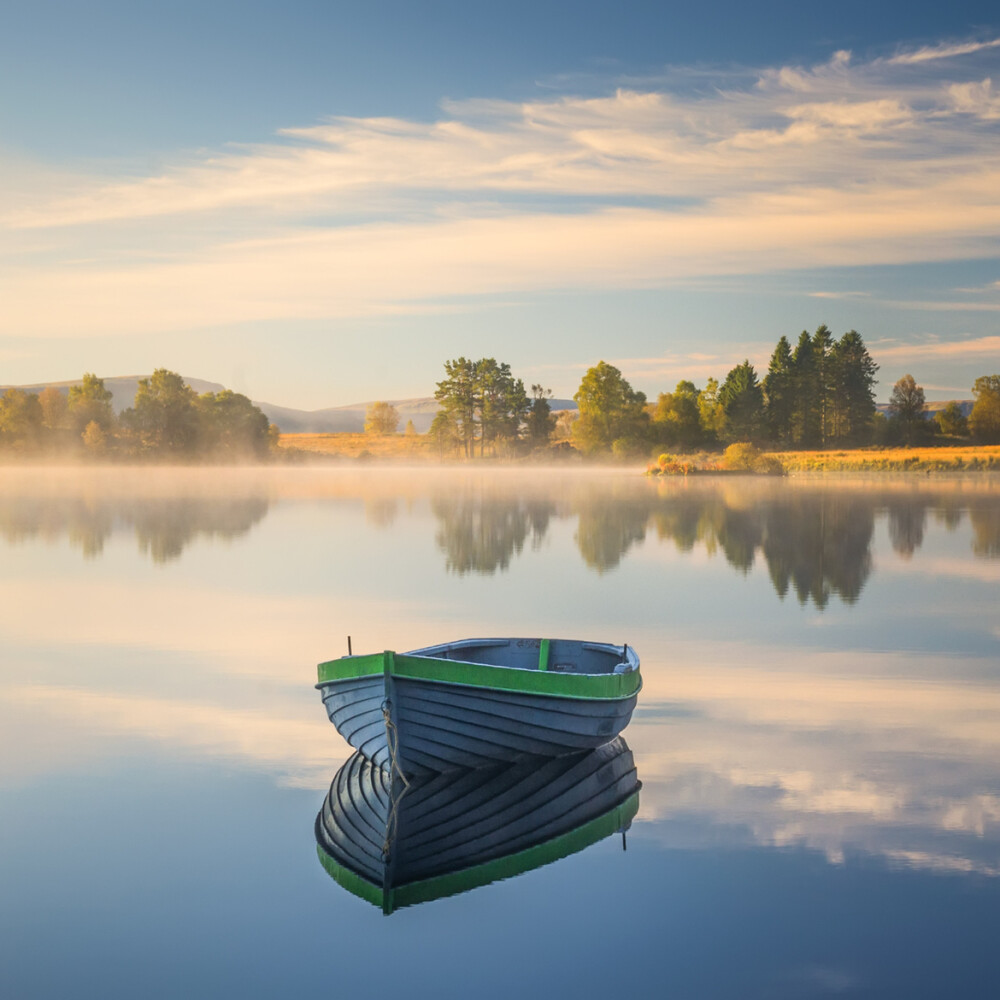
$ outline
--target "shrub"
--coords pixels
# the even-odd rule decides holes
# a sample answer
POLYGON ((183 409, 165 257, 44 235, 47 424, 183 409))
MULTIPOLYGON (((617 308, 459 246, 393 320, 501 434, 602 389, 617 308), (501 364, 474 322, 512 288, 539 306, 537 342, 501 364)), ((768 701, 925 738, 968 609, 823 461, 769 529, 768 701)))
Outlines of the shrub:
POLYGON ((755 464, 761 456, 761 451, 749 442, 735 442, 727 447, 723 455, 723 467, 732 471, 753 471, 755 464))
POLYGON ((727 447, 723 455, 723 468, 732 471, 742 471, 768 475, 783 475, 785 471, 784 465, 775 455, 765 454, 750 442, 736 442, 727 447))

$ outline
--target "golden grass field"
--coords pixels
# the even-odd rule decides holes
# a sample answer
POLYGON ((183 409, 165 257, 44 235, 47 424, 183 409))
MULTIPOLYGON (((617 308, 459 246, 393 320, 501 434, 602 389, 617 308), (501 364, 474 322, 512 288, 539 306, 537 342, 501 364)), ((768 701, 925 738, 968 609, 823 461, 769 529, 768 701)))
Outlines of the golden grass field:
MULTIPOLYGON (((966 444, 953 446, 842 449, 825 451, 792 451, 772 453, 789 472, 969 471, 1000 470, 1000 446, 980 446, 966 444)), ((326 458, 391 460, 432 462, 441 459, 428 435, 371 435, 363 433, 300 433, 281 435, 278 447, 290 457, 322 456, 326 458)), ((678 456, 697 469, 707 469, 721 464, 722 453, 701 452, 688 456, 678 456)))
POLYGON ((332 458, 344 458, 357 459, 363 457, 400 460, 434 460, 439 457, 428 435, 411 435, 401 434, 377 435, 360 433, 311 433, 281 434, 277 447, 291 456, 304 453, 332 458))
POLYGON ((789 472, 868 471, 961 471, 1000 470, 1000 446, 968 445, 955 446, 871 448, 847 450, 784 452, 773 452, 789 472))

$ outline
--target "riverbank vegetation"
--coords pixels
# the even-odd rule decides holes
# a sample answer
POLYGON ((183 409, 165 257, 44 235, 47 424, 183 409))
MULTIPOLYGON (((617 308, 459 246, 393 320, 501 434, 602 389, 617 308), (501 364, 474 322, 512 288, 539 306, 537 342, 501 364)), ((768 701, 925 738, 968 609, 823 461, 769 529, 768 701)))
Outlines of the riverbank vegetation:
MULTIPOLYGON (((552 414, 548 402, 552 392, 534 384, 530 399, 508 365, 492 359, 448 361, 436 394, 441 406, 430 432, 439 456, 516 457, 559 450, 599 459, 641 460, 653 456, 650 471, 658 473, 718 470, 770 472, 812 464, 838 468, 832 459, 820 464, 815 455, 878 448, 881 457, 839 462, 839 467, 900 468, 915 465, 913 459, 884 455, 886 449, 945 445, 970 447, 1000 443, 1000 376, 982 376, 971 389, 976 400, 968 416, 956 401, 939 409, 931 420, 922 387, 907 373, 895 383, 886 412, 879 412, 873 393, 878 369, 858 332, 851 329, 837 340, 823 324, 812 335, 803 330, 794 347, 785 335, 778 340, 763 379, 747 359, 730 369, 722 383, 710 377, 702 388, 685 379, 653 402, 630 385, 618 368, 602 360, 586 372, 574 397, 578 410, 552 414), (724 450, 738 444, 745 447, 739 457, 724 450), (764 452, 781 452, 782 458, 768 458, 764 452), (810 455, 802 460, 783 456, 810 455)), ((970 466, 973 457, 965 453, 917 460, 919 467, 992 468, 988 457, 970 466)))
POLYGON ((631 386, 617 367, 603 360, 585 372, 574 398, 578 409, 552 412, 552 390, 534 383, 529 392, 507 363, 492 358, 448 360, 434 394, 439 407, 427 434, 418 434, 411 420, 400 434, 397 407, 382 400, 369 405, 363 433, 282 435, 246 396, 226 390, 198 395, 175 373, 162 368, 140 381, 133 405, 116 415, 102 380, 90 374, 64 392, 52 386, 37 394, 10 388, 0 399, 0 454, 134 460, 209 461, 254 461, 277 455, 285 459, 324 458, 430 460, 533 460, 578 459, 649 463, 648 472, 659 475, 715 471, 770 473, 805 470, 995 469, 996 458, 983 448, 1000 444, 1000 374, 976 378, 972 405, 951 402, 930 413, 922 388, 909 373, 896 380, 886 412, 879 412, 874 395, 877 369, 860 334, 851 329, 837 340, 824 324, 811 335, 804 330, 793 347, 785 335, 778 340, 763 379, 748 359, 730 369, 722 382, 710 377, 701 388, 685 379, 653 401, 631 386))
POLYGON ((70 385, 65 393, 51 386, 37 394, 14 388, 0 396, 0 452, 11 456, 53 459, 209 461, 247 461, 267 458, 280 433, 246 396, 226 390, 196 394, 178 374, 161 367, 139 382, 133 405, 117 415, 102 379, 87 372, 79 385, 70 385))

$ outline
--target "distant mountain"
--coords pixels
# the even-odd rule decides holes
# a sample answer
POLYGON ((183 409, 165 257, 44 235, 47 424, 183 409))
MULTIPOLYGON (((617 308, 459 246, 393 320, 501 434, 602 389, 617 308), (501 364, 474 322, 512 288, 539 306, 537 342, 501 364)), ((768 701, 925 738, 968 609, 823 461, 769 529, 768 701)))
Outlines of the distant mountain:
MULTIPOLYGON (((315 410, 304 410, 257 400, 252 400, 272 422, 285 433, 330 433, 363 431, 367 409, 374 400, 315 410)), ((428 430, 439 407, 433 396, 398 400, 384 400, 397 408, 400 418, 400 429, 405 428, 407 421, 412 420, 417 433, 424 433, 428 430)), ((136 376, 104 377, 104 385, 112 394, 112 403, 117 413, 133 405, 139 380, 148 376, 136 376)), ((0 394, 10 387, 37 393, 50 386, 58 389, 66 395, 70 386, 81 384, 81 379, 71 381, 14 386, 0 386, 0 394)), ((227 387, 221 384, 184 376, 185 382, 198 393, 222 391, 227 387)), ((578 408, 573 400, 551 399, 550 405, 554 411, 578 408)))
MULTIPOLYGON (((253 401, 267 416, 270 421, 287 433, 318 433, 363 432, 367 410, 373 401, 362 402, 310 411, 281 406, 261 401, 253 401)), ((438 403, 431 397, 399 400, 384 400, 397 408, 400 418, 400 430, 405 428, 407 421, 412 419, 417 433, 425 433, 429 428, 438 409, 438 403)))
MULTIPOLYGON (((112 404, 117 414, 133 404, 139 380, 150 376, 139 375, 129 376, 108 377, 103 380, 106 389, 112 392, 112 404)), ((30 385, 8 386, 0 386, 0 393, 9 388, 19 388, 28 392, 37 393, 49 387, 57 388, 66 395, 70 386, 82 384, 82 378, 70 381, 42 383, 30 385)), ((199 379, 185 377, 185 382, 199 394, 206 392, 218 392, 224 389, 223 385, 199 379)))
MULTIPOLYGON (((925 419, 933 419, 935 415, 946 407, 951 401, 929 401, 925 403, 924 415, 925 419)), ((971 412, 974 405, 975 400, 954 400, 958 405, 963 415, 968 417, 971 412)), ((878 403, 876 406, 876 411, 889 417, 889 403, 878 403)))
MULTIPOLYGON (((277 424, 285 433, 316 433, 363 432, 367 409, 375 401, 368 401, 312 411, 307 411, 278 406, 268 403, 255 401, 271 422, 277 424)), ((389 399, 384 401, 395 407, 400 417, 400 431, 412 420, 417 433, 427 433, 440 406, 432 396, 398 400, 389 399)), ((551 399, 550 404, 552 410, 577 409, 575 401, 551 399)))

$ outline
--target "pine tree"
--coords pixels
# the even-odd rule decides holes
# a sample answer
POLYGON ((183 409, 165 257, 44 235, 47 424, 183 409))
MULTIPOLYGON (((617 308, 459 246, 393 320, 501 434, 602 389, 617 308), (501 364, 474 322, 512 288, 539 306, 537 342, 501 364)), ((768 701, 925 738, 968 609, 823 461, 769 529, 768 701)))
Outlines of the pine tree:
POLYGON ((463 357, 444 363, 446 378, 437 384, 435 397, 440 403, 445 419, 441 424, 442 429, 446 424, 450 433, 459 443, 466 457, 472 457, 476 431, 477 394, 476 389, 475 364, 463 357))
POLYGON ((825 324, 821 324, 814 333, 812 340, 812 350, 815 375, 814 384, 817 438, 821 446, 825 446, 831 436, 832 431, 836 376, 835 365, 830 355, 834 342, 831 332, 825 324))
POLYGON ((725 414, 725 436, 730 440, 750 440, 760 435, 764 414, 764 396, 755 370, 747 359, 742 364, 732 369, 729 373, 719 392, 719 400, 725 414))
POLYGON ((818 415, 816 406, 817 386, 817 377, 812 338, 807 331, 802 331, 792 358, 794 404, 792 426, 792 438, 795 443, 806 448, 815 446, 819 438, 818 415))
POLYGON ((850 443, 860 443, 868 438, 872 420, 876 411, 874 392, 878 367, 869 354, 859 333, 851 329, 831 348, 830 357, 834 375, 832 399, 834 417, 831 438, 850 443))
POLYGON ((791 349, 787 337, 782 335, 777 344, 771 358, 768 373, 762 384, 765 400, 765 416, 768 432, 772 440, 780 442, 789 442, 792 438, 792 425, 795 401, 794 394, 794 375, 791 349))

